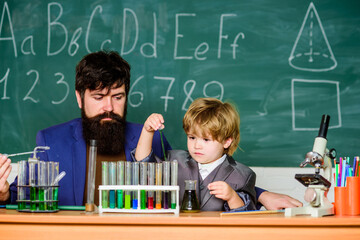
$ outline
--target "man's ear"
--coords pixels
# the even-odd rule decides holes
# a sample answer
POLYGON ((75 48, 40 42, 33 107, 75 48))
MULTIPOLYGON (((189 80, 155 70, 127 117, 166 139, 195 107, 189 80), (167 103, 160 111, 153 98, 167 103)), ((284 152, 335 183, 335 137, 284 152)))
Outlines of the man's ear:
POLYGON ((229 139, 226 139, 223 146, 224 146, 224 149, 230 148, 229 147, 233 141, 233 139, 231 138, 227 138, 229 139))
POLYGON ((76 95, 77 102, 80 109, 82 108, 82 104, 81 95, 78 91, 75 91, 76 95))

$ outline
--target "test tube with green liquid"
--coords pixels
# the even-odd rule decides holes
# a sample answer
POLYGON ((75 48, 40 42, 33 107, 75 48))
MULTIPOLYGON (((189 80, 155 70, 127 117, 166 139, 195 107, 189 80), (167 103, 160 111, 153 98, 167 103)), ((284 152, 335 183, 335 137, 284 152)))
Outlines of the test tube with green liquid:
MULTIPOLYGON (((177 160, 173 160, 172 162, 171 160, 171 185, 174 186, 178 185, 178 164, 177 160)), ((172 209, 176 209, 176 191, 171 191, 171 207, 172 209)))
MULTIPOLYGON (((109 185, 116 185, 116 162, 110 162, 109 165, 109 185)), ((116 204, 115 194, 115 190, 110 190, 109 193, 109 207, 113 209, 115 208, 116 204)))
MULTIPOLYGON (((151 162, 149 162, 148 165, 148 185, 155 185, 155 163, 151 162)), ((153 209, 154 207, 154 192, 153 190, 149 190, 148 193, 147 203, 148 209, 153 209)))
MULTIPOLYGON (((132 181, 132 185, 137 186, 135 185, 139 185, 139 162, 133 162, 132 181)), ((137 209, 138 208, 139 200, 138 191, 133 191, 133 196, 132 207, 133 209, 137 209)))
POLYGON ((37 199, 37 195, 36 178, 36 172, 35 174, 36 168, 36 162, 29 162, 29 176, 30 194, 30 210, 32 211, 36 211, 37 209, 37 202, 36 204, 37 199))
POLYGON ((53 210, 53 188, 53 184, 52 184, 56 177, 54 173, 55 173, 54 168, 54 162, 50 161, 48 162, 47 163, 47 167, 48 171, 47 178, 48 178, 47 181, 48 184, 47 189, 46 199, 48 200, 47 205, 47 209, 49 210, 53 210))
POLYGON ((18 210, 21 210, 26 209, 26 201, 25 203, 26 197, 26 188, 25 188, 27 176, 27 161, 23 160, 18 162, 18 191, 17 195, 18 205, 18 210))
MULTIPOLYGON (((131 178, 132 166, 132 162, 125 161, 125 184, 127 185, 131 185, 131 178)), ((125 209, 130 209, 131 207, 131 191, 127 190, 125 192, 125 209)))
MULTIPOLYGON (((117 164, 117 185, 124 185, 124 170, 125 162, 123 161, 118 161, 117 164)), ((118 189, 120 190, 117 190, 117 208, 122 209, 124 206, 124 194, 122 189, 118 189)))
MULTIPOLYGON (((155 182, 156 180, 156 185, 162 185, 162 163, 156 163, 155 168, 156 166, 156 177, 155 182)), ((157 191, 156 192, 156 199, 155 208, 157 209, 161 209, 162 193, 163 192, 159 190, 157 191)))
MULTIPOLYGON (((109 165, 107 161, 102 161, 102 185, 109 185, 109 174, 108 176, 109 170, 109 165)), ((109 208, 109 199, 108 190, 102 190, 102 208, 109 208)))
POLYGON ((43 211, 46 210, 47 210, 46 197, 47 192, 46 190, 48 185, 47 182, 48 179, 47 174, 47 162, 43 161, 39 161, 38 164, 38 181, 39 189, 38 187, 39 205, 39 210, 43 211))
MULTIPOLYGON (((53 190, 53 196, 52 200, 54 201, 53 204, 53 210, 58 210, 58 183, 56 183, 58 182, 54 183, 54 186, 52 192, 53 190)), ((53 163, 54 167, 53 169, 55 178, 54 179, 59 175, 59 162, 55 162, 53 163)))
MULTIPOLYGON (((140 162, 140 185, 147 185, 147 162, 140 162)), ((146 190, 140 190, 140 208, 142 209, 146 209, 146 190)))
MULTIPOLYGON (((164 161, 163 164, 163 185, 170 186, 170 162, 168 161, 164 161)), ((168 190, 165 190, 163 193, 163 207, 164 209, 168 209, 169 207, 170 194, 168 190)))

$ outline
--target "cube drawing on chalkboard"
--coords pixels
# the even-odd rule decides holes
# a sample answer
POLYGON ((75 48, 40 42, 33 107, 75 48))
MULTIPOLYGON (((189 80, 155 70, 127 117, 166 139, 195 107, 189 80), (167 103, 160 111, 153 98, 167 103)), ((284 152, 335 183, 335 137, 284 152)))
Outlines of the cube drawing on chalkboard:
POLYGON ((324 113, 330 116, 330 121, 329 128, 338 128, 342 126, 341 119, 340 96, 339 85, 339 81, 321 80, 297 79, 292 79, 291 84, 292 115, 292 126, 294 131, 309 131, 318 130, 320 125, 319 121, 324 113))

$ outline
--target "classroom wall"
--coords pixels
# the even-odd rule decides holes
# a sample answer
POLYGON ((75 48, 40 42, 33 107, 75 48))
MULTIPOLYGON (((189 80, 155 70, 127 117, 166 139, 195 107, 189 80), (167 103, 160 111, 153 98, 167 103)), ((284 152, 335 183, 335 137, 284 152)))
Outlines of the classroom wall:
MULTIPOLYGON (((305 204, 307 204, 303 199, 305 187, 298 182, 294 178, 295 174, 302 173, 314 173, 314 168, 290 168, 268 167, 251 167, 254 172, 256 173, 257 177, 256 185, 263 188, 274 192, 286 194, 291 196, 297 199, 305 204)), ((17 172, 17 164, 12 164, 13 169, 9 178, 9 183, 13 182, 17 172)), ((328 196, 329 200, 332 202, 334 199, 334 191, 331 187, 328 196)))

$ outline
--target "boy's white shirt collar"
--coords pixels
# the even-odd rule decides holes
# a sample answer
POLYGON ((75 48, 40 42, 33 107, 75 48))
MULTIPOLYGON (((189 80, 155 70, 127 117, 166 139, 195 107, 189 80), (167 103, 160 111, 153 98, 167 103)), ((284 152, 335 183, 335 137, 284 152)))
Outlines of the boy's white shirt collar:
POLYGON ((204 164, 198 163, 199 172, 203 180, 218 166, 223 163, 226 158, 227 155, 225 153, 222 157, 215 161, 211 163, 204 164))

